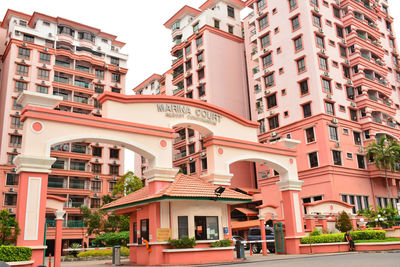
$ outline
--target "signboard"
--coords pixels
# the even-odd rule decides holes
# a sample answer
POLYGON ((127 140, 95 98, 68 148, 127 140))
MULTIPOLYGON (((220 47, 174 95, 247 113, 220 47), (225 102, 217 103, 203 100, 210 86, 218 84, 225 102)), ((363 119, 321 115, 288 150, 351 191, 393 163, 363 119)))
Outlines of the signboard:
POLYGON ((397 202, 397 208, 399 216, 400 214, 400 201, 398 204, 397 202))
POLYGON ((184 118, 192 120, 195 120, 215 125, 221 121, 222 117, 221 115, 214 112, 203 109, 188 106, 184 105, 174 104, 157 104, 157 111, 165 113, 165 117, 176 118, 184 118))
POLYGON ((166 241, 168 241, 171 237, 171 229, 169 228, 157 228, 156 230, 157 242, 166 241))
POLYGON ((285 252, 284 239, 283 232, 283 228, 282 223, 279 222, 274 224, 274 232, 275 244, 276 252, 285 252))

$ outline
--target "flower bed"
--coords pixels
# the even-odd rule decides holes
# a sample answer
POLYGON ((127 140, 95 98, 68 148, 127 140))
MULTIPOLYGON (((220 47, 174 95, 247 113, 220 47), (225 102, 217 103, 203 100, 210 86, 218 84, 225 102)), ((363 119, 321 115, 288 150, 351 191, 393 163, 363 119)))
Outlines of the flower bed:
MULTIPOLYGON (((79 258, 90 257, 109 256, 112 256, 112 248, 108 249, 90 250, 82 252, 81 252, 77 255, 79 258)), ((129 249, 126 247, 122 247, 121 250, 121 256, 129 256, 129 249)))
MULTIPOLYGON (((309 237, 305 237, 301 239, 301 244, 305 244, 328 243, 333 243, 344 242, 344 233, 337 233, 333 234, 325 234, 314 236, 309 237)), ((350 236, 354 241, 359 240, 373 240, 371 239, 384 240, 385 238, 385 231, 381 230, 366 230, 362 231, 358 231, 350 232, 350 236)))

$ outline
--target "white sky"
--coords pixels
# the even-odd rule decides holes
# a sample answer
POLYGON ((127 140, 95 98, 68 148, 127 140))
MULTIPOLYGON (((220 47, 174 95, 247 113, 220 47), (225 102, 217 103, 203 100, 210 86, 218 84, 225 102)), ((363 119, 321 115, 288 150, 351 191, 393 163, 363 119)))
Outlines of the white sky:
MULTIPOLYGON (((122 51, 129 55, 127 80, 126 85, 126 93, 131 95, 131 89, 149 76, 154 73, 163 74, 171 65, 171 59, 170 50, 172 45, 172 41, 170 33, 163 25, 173 14, 185 5, 187 5, 197 8, 206 0, 145 0, 141 1, 135 0, 95 0, 71 0, 67 1, 47 0, 19 0, 9 1, 1 0, 7 3, 2 3, 0 7, 0 19, 3 18, 8 8, 26 13, 31 14, 35 11, 56 17, 58 16, 90 26, 98 28, 105 32, 112 34, 117 35, 119 40, 128 43, 122 51)), ((394 26, 397 38, 400 38, 400 0, 390 0, 390 13, 395 19, 394 26)), ((126 162, 126 168, 133 169, 133 165, 126 162)), ((132 156, 126 157, 130 160, 132 156)))

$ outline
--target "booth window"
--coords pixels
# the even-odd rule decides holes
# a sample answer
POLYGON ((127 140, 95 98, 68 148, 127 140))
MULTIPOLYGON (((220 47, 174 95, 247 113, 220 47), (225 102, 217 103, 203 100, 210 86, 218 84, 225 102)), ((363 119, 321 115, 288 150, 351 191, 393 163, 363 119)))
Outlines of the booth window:
POLYGON ((133 233, 133 243, 137 243, 137 222, 133 222, 133 227, 132 225, 133 233))
POLYGON ((140 221, 141 223, 141 238, 146 240, 149 241, 149 219, 144 219, 140 221))
POLYGON ((218 217, 216 216, 196 216, 194 217, 195 223, 195 236, 196 240, 217 240, 219 239, 218 222, 218 217))
POLYGON ((178 216, 178 238, 180 239, 185 236, 188 236, 188 216, 178 216))

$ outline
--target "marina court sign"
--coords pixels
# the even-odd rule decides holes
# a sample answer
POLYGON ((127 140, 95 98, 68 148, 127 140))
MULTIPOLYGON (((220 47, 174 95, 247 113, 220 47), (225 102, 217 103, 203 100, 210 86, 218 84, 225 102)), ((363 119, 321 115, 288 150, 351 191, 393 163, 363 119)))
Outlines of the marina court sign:
POLYGON ((191 120, 195 120, 215 125, 221 121, 222 117, 221 115, 204 109, 196 108, 184 105, 174 104, 157 104, 157 111, 165 113, 165 117, 176 118, 185 118, 191 120))

